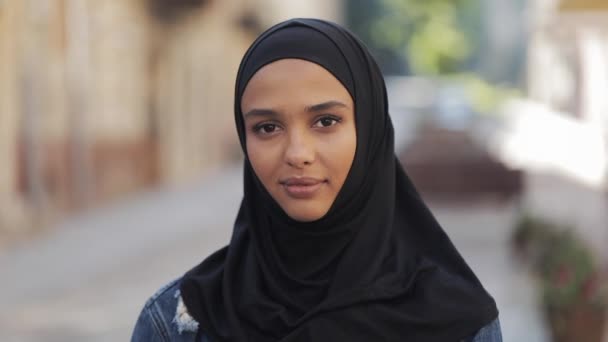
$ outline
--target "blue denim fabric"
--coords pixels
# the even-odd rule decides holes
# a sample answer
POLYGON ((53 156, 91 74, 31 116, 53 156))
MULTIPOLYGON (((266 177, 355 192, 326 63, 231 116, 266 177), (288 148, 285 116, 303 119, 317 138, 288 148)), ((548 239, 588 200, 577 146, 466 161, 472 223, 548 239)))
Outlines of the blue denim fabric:
MULTIPOLYGON (((164 286, 148 299, 141 312, 132 333, 131 342, 192 342, 196 340, 197 333, 195 329, 185 330, 175 321, 179 297, 179 283, 181 279, 177 279, 164 286)), ((210 342, 203 334, 201 342, 210 342)))
POLYGON ((475 336, 470 339, 470 342, 502 342, 502 334, 499 320, 498 318, 478 331, 475 336))
MULTIPOLYGON (((177 279, 164 286, 148 299, 143 308, 138 318, 131 338, 131 342, 195 342, 197 337, 197 329, 189 325, 179 324, 176 319, 176 315, 179 297, 179 283, 181 279, 177 279)), ((502 338, 500 324, 498 318, 481 329, 472 338, 461 340, 464 342, 502 342, 502 338)), ((210 339, 205 334, 201 334, 199 342, 210 342, 210 339)))

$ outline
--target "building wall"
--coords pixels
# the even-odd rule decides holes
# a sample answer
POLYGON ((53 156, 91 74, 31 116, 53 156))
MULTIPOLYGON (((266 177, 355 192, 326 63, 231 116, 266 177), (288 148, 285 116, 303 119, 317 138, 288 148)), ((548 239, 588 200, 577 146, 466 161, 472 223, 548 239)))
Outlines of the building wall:
POLYGON ((317 0, 302 1, 296 0, 256 0, 256 6, 259 10, 258 12, 262 21, 265 25, 269 26, 280 21, 296 17, 311 17, 329 20, 344 24, 345 19, 343 15, 344 13, 344 0, 335 0, 331 1, 317 0))
POLYGON ((599 256, 606 258, 606 217, 605 213, 608 176, 606 163, 608 147, 608 52, 608 2, 592 0, 536 0, 531 7, 544 10, 539 12, 533 11, 530 36, 528 63, 528 94, 531 99, 548 107, 553 120, 546 119, 539 124, 543 140, 551 139, 551 124, 568 123, 568 134, 558 136, 559 141, 563 142, 564 147, 551 146, 555 155, 564 158, 563 165, 582 171, 578 174, 554 170, 555 174, 561 175, 563 179, 545 175, 530 174, 527 181, 528 189, 527 205, 531 211, 560 222, 574 225, 579 233, 590 243, 599 256), (580 128, 584 135, 577 137, 575 128, 580 128), (567 198, 577 198, 568 202, 567 198))
POLYGON ((233 158, 238 152, 237 139, 233 122, 233 103, 234 81, 241 57, 254 37, 236 25, 241 15, 240 7, 234 6, 235 2, 211 2, 204 10, 190 16, 179 26, 173 27, 169 37, 158 42, 156 59, 153 103, 157 120, 158 134, 160 144, 161 172, 166 181, 173 184, 199 177, 202 171, 211 166, 219 164, 233 158))
POLYGON ((17 43, 19 38, 16 18, 19 3, 3 1, 0 5, 0 166, 0 213, 0 229, 10 229, 15 223, 15 214, 18 198, 16 188, 16 168, 15 164, 16 156, 18 117, 19 105, 17 99, 17 76, 16 67, 18 62, 17 43))
POLYGON ((606 125, 608 106, 604 95, 608 90, 608 9, 604 11, 562 11, 556 6, 549 16, 545 15, 532 26, 528 63, 528 94, 533 99, 547 104, 556 110, 568 113, 585 121, 592 121, 602 126, 606 125))
POLYGON ((0 168, 0 222, 20 211, 22 217, 46 217, 48 213, 63 213, 97 205, 143 189, 162 184, 182 184, 199 177, 210 169, 241 156, 233 120, 233 88, 238 65, 245 50, 260 31, 281 20, 291 17, 320 17, 340 22, 341 1, 313 1, 307 2, 264 0, 199 1, 143 0, 108 1, 86 0, 7 0, 0 3, 0 163, 9 167, 0 168))

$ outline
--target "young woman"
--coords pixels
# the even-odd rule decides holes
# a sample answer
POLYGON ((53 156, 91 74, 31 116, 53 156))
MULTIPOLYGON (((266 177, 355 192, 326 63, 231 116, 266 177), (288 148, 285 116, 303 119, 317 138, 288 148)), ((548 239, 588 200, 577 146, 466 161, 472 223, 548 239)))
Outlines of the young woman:
POLYGON ((264 32, 253 44, 243 58, 236 80, 235 113, 236 127, 244 154, 244 195, 229 245, 210 256, 197 266, 153 295, 142 310, 131 341, 322 341, 501 341, 498 312, 494 301, 465 262, 419 196, 395 156, 392 124, 389 117, 384 80, 373 58, 361 42, 345 29, 332 23, 314 19, 294 19, 279 24, 264 32))

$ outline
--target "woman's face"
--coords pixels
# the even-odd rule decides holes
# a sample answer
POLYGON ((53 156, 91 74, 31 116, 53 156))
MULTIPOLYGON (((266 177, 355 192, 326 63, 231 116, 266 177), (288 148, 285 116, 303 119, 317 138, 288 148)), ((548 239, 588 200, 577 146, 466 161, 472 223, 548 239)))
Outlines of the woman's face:
POLYGON ((354 158, 356 147, 356 135, 353 99, 342 84, 327 70, 314 63, 298 59, 281 59, 265 66, 256 72, 247 85, 241 99, 241 108, 244 118, 246 137, 247 154, 255 173, 271 196, 291 218, 300 221, 313 221, 325 216, 345 181, 354 158))

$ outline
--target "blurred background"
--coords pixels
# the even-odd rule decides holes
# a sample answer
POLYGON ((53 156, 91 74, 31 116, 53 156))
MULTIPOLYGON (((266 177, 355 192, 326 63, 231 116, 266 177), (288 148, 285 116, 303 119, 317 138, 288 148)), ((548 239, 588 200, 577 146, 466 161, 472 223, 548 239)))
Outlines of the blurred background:
POLYGON ((223 0, 0 0, 0 305, 0 341, 127 341, 145 300, 164 283, 174 279, 228 242, 241 195, 241 153, 233 124, 233 85, 240 58, 256 36, 273 24, 292 17, 317 17, 339 22, 357 34, 372 51, 386 77, 398 156, 441 223, 498 304, 505 341, 606 341, 608 221, 608 0, 223 0))

